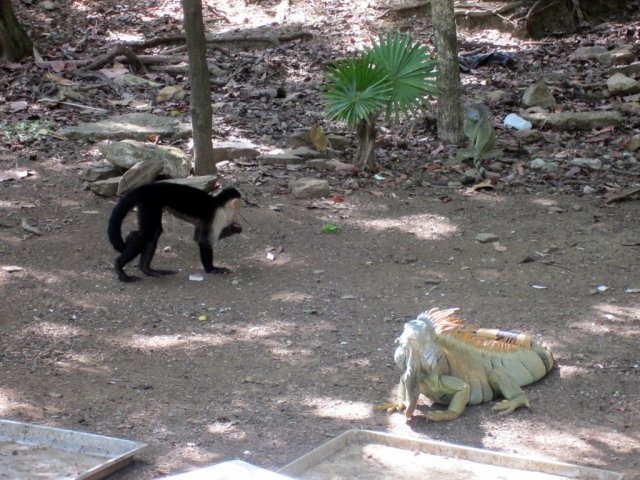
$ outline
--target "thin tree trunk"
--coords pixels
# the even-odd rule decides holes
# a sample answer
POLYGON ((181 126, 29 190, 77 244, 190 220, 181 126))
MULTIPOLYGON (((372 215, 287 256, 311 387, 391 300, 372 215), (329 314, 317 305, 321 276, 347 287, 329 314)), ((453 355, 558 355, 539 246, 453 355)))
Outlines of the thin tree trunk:
POLYGON ((212 116, 210 79, 206 57, 206 43, 202 13, 202 0, 182 0, 187 47, 189 59, 189 74, 191 90, 190 105, 194 146, 194 155, 195 171, 197 175, 215 174, 217 170, 214 161, 211 135, 212 129, 212 116))
POLYGON ((33 55, 33 45, 29 37, 15 16, 12 5, 11 0, 0 0, 0 61, 18 61, 27 56, 33 55))
POLYGON ((457 39, 453 0, 431 0, 431 12, 433 23, 434 37, 438 60, 438 81, 440 93, 437 99, 437 123, 438 137, 443 141, 456 144, 465 138, 463 130, 463 115, 458 57, 457 39))
POLYGON ((376 115, 371 114, 368 119, 361 120, 357 126, 357 132, 358 146, 355 154, 353 164, 363 169, 370 171, 374 169, 376 165, 375 146, 375 141, 377 136, 376 121, 376 115))

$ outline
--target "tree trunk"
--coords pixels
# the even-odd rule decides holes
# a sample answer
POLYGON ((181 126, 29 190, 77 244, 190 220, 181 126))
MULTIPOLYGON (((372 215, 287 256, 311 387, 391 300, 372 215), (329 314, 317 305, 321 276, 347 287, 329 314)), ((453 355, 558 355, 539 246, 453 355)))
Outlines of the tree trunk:
POLYGON ((11 0, 0 0, 0 61, 9 61, 16 62, 27 56, 32 55, 33 51, 33 45, 29 37, 15 16, 12 5, 11 0))
POLYGON ((190 101, 190 106, 194 147, 194 155, 195 171, 197 175, 206 175, 215 174, 217 170, 214 161, 211 135, 212 129, 212 115, 210 77, 206 57, 206 43, 202 13, 202 0, 182 0, 184 23, 189 61, 189 74, 191 90, 190 101))
POLYGON ((377 134, 376 125, 376 115, 371 114, 368 119, 364 119, 359 122, 357 126, 357 132, 358 146, 355 154, 353 164, 363 169, 370 171, 374 169, 376 165, 375 146, 375 142, 377 134))
POLYGON ((438 59, 438 74, 437 79, 440 91, 437 100, 437 123, 438 137, 443 141, 457 144, 465 138, 463 130, 463 116, 457 42, 456 27, 453 4, 453 0, 432 0, 431 4, 432 8, 431 13, 432 17, 435 43, 438 59))

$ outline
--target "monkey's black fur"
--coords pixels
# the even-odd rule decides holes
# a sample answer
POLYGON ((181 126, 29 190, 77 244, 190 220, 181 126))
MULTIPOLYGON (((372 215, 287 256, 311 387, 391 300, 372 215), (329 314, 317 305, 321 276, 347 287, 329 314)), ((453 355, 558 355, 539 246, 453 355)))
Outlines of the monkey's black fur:
POLYGON ((116 259, 115 264, 116 273, 121 281, 128 282, 139 279, 126 274, 122 268, 140 254, 139 269, 147 275, 158 276, 176 273, 172 270, 157 270, 150 267, 162 230, 162 214, 165 209, 176 216, 194 225, 194 239, 199 246, 201 261, 205 271, 213 273, 224 273, 230 270, 213 266, 213 243, 217 240, 243 231, 241 225, 235 221, 235 201, 239 201, 241 194, 234 188, 226 188, 215 196, 211 196, 204 191, 188 186, 165 182, 157 182, 137 187, 125 195, 115 206, 108 221, 108 236, 111 243, 120 254, 116 259), (131 231, 123 241, 121 230, 122 223, 128 212, 137 206, 138 230, 131 231))

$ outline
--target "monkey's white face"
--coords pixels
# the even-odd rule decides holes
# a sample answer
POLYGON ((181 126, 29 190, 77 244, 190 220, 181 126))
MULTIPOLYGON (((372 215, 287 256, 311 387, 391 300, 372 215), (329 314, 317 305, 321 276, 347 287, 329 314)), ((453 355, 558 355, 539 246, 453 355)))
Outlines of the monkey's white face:
POLYGON ((221 208, 219 208, 215 215, 210 239, 213 243, 222 238, 241 232, 242 228, 239 222, 240 217, 240 213, 243 203, 242 198, 236 198, 229 201, 221 208))

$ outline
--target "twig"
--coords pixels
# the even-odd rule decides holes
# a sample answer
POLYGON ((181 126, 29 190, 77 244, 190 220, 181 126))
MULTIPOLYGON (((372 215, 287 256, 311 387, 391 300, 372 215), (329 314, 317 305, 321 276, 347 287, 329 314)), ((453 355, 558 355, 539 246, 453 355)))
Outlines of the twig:
POLYGON ((97 107, 93 107, 75 103, 60 101, 61 100, 49 99, 45 98, 38 101, 47 102, 61 104, 65 105, 72 106, 89 110, 98 111, 102 113, 108 113, 108 110, 97 107))
POLYGON ((605 203, 606 204, 610 204, 614 202, 620 201, 639 193, 640 193, 640 187, 636 187, 634 188, 626 191, 608 198, 605 203))

